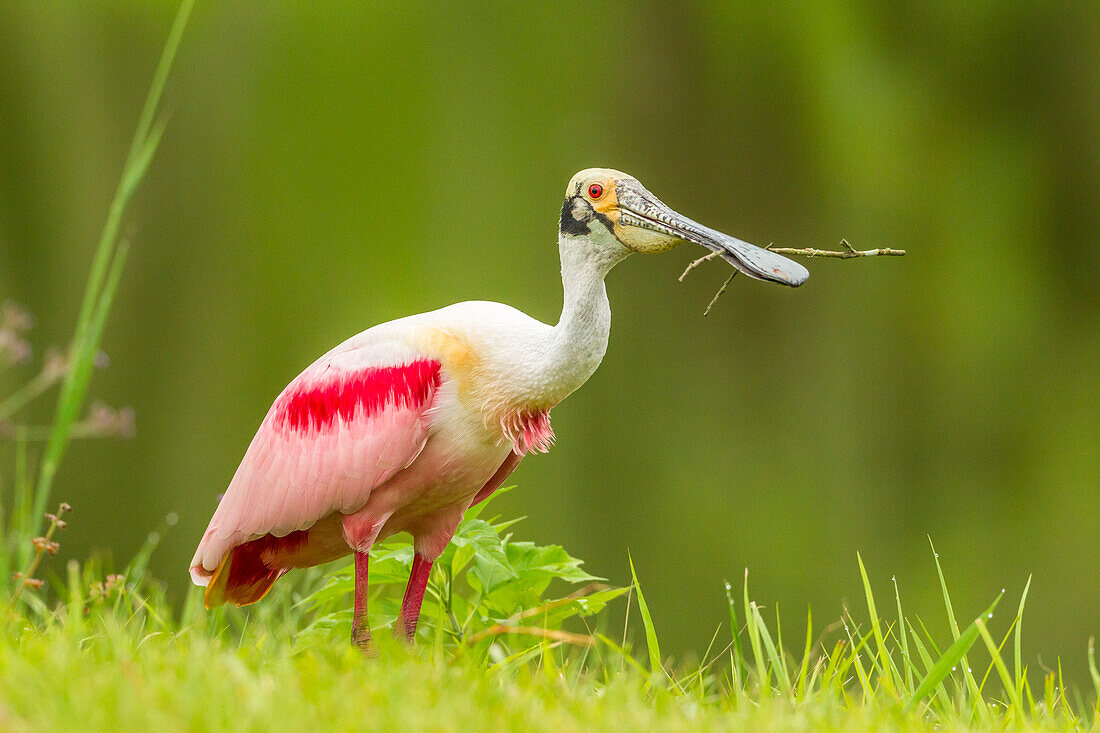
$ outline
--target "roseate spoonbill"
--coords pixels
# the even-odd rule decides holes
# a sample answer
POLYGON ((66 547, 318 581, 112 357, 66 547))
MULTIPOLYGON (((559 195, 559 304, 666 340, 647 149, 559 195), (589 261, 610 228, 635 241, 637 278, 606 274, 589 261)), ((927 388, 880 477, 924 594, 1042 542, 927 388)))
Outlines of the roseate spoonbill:
POLYGON ((194 583, 206 586, 204 602, 210 608, 228 601, 242 606, 260 600, 278 578, 292 568, 312 566, 355 553, 355 581, 352 641, 365 648, 371 643, 366 613, 369 550, 375 541, 403 530, 412 535, 415 553, 400 620, 401 632, 412 639, 432 564, 447 545, 466 509, 498 489, 527 452, 546 452, 554 440, 549 411, 591 377, 606 352, 611 314, 604 279, 613 266, 634 252, 658 253, 690 240, 715 252, 751 278, 798 287, 808 276, 807 269, 789 259, 711 229, 672 211, 631 176, 609 169, 587 169, 570 180, 561 212, 558 243, 565 300, 557 326, 546 325, 507 305, 491 302, 467 302, 377 325, 349 339, 314 362, 281 392, 264 418, 198 546, 190 570, 194 583))

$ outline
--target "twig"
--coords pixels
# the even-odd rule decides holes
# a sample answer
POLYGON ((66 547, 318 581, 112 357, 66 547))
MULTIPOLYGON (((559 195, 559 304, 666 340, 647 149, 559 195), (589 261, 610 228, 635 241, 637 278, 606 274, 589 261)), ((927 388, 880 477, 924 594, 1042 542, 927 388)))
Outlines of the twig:
POLYGON ((769 250, 779 254, 792 255, 798 255, 810 257, 828 257, 842 259, 848 259, 860 257, 883 256, 905 256, 907 251, 887 248, 883 248, 868 250, 856 250, 846 240, 842 239, 839 244, 845 248, 840 251, 819 250, 812 248, 780 248, 769 246, 769 250))
POLYGON ((593 638, 579 634, 539 627, 519 626, 511 626, 500 624, 496 624, 469 637, 466 641, 469 645, 490 636, 505 634, 520 634, 546 638, 581 646, 590 646, 596 642, 593 638))
POLYGON ((703 263, 716 257, 721 253, 716 252, 712 252, 695 260, 690 263, 679 277, 677 281, 683 282, 686 276, 694 269, 703 263))
MULTIPOLYGON (((770 244, 765 248, 778 254, 812 257, 823 257, 843 259, 878 256, 905 256, 907 251, 888 248, 882 248, 867 250, 856 250, 845 238, 838 243, 844 248, 840 250, 821 250, 813 248, 783 248, 775 247, 770 244)), ((705 262, 720 256, 720 252, 711 252, 689 263, 677 280, 681 283, 691 271, 705 262)), ((725 281, 705 309, 704 317, 709 313, 738 271, 735 270, 725 281)))
POLYGON ((732 280, 738 273, 738 271, 734 270, 725 281, 716 293, 706 308, 703 315, 707 316, 720 297, 725 291, 732 280))

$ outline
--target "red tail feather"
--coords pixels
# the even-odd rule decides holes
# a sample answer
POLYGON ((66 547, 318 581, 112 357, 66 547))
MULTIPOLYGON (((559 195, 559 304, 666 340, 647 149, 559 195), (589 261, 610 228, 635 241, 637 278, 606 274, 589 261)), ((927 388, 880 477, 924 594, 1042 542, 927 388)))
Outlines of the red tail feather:
POLYGON ((227 602, 240 606, 252 604, 263 598, 277 579, 287 572, 289 568, 279 566, 275 561, 281 554, 291 552, 307 540, 307 530, 293 532, 283 537, 266 535, 233 548, 224 558, 211 579, 204 595, 204 605, 209 609, 227 602))

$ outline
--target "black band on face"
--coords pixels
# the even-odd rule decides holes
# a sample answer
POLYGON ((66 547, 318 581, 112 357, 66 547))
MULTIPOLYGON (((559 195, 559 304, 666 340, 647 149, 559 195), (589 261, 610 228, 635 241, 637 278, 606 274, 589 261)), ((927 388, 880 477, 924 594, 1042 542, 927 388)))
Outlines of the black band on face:
POLYGON ((590 234, 591 230, 587 222, 579 220, 573 216, 574 204, 580 197, 576 196, 565 199, 562 209, 560 223, 560 233, 573 236, 580 236, 590 234))
POLYGON ((583 196, 577 195, 566 199, 563 204, 559 228, 561 233, 573 236, 580 236, 591 234, 591 230, 588 221, 594 219, 604 225, 613 236, 614 234, 614 225, 611 219, 605 215, 596 211, 583 196), (582 202, 590 214, 590 219, 581 221, 574 216, 575 205, 577 201, 582 202))

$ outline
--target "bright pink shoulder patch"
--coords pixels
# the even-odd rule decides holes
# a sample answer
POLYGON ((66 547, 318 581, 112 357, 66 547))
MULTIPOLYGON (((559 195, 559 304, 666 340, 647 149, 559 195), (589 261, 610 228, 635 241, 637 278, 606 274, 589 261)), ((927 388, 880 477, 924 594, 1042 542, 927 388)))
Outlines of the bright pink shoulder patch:
POLYGON ((280 398, 275 417, 276 423, 301 431, 326 429, 339 417, 345 422, 378 414, 388 406, 411 408, 421 408, 440 384, 440 362, 422 358, 407 365, 369 368, 360 371, 328 374, 315 381, 306 381, 280 398))

